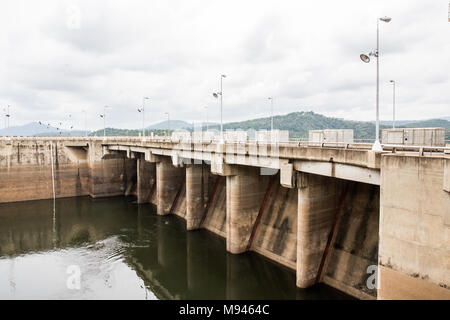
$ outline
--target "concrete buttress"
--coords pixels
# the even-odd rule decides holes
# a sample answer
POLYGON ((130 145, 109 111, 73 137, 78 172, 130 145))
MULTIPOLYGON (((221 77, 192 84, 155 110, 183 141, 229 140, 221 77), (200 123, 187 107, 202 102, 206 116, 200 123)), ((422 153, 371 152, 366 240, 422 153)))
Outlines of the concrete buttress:
POLYGON ((306 288, 315 284, 319 269, 336 213, 340 194, 340 182, 338 179, 306 173, 300 173, 298 181, 298 223, 297 246, 297 287, 306 288))

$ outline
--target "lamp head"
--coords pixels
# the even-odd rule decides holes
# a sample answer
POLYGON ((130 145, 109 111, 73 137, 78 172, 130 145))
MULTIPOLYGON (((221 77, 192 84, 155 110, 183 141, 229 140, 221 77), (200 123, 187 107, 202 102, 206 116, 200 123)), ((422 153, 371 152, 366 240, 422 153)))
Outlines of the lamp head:
POLYGON ((222 78, 226 78, 226 75, 222 74, 221 76, 222 78))
POLYGON ((360 57, 360 58, 363 62, 368 63, 370 62, 370 60, 369 56, 365 54, 361 54, 360 57))
POLYGON ((391 21, 391 18, 386 16, 378 19, 380 20, 387 23, 391 21))
POLYGON ((213 95, 215 98, 218 98, 218 94, 214 92, 213 95))
POLYGON ((390 80, 391 83, 395 83, 395 81, 394 80, 390 80))

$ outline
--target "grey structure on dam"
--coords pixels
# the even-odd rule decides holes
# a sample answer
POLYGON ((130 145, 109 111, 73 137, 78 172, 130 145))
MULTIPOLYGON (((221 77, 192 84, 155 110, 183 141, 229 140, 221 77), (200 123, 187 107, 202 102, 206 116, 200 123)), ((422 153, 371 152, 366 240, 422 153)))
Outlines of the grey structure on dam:
POLYGON ((55 193, 58 198, 89 195, 93 198, 135 194, 139 203, 155 203, 159 215, 175 214, 185 219, 187 230, 206 229, 225 238, 227 251, 238 254, 251 250, 296 271, 298 287, 305 288, 323 282, 356 297, 368 299, 427 298, 450 299, 450 148, 439 146, 419 147, 404 145, 385 145, 383 152, 371 151, 370 145, 346 143, 337 144, 288 142, 282 143, 252 142, 222 142, 211 140, 176 140, 153 137, 148 139, 119 137, 95 138, 0 138, 0 203, 53 198, 52 173, 53 168, 55 193), (378 272, 378 288, 369 285, 372 272, 378 272))

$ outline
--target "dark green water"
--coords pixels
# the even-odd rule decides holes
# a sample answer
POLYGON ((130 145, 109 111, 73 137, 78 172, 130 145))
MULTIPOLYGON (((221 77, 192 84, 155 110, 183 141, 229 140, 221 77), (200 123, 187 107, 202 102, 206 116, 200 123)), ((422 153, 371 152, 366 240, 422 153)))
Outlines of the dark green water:
POLYGON ((306 290, 295 288, 295 272, 253 253, 233 255, 226 253, 225 240, 205 230, 186 232, 184 220, 174 216, 157 216, 153 205, 135 205, 134 199, 121 197, 97 200, 83 197, 77 198, 60 199, 56 201, 56 215, 53 214, 53 201, 49 200, 7 204, 0 204, 0 299, 343 299, 349 297, 323 284, 306 290))

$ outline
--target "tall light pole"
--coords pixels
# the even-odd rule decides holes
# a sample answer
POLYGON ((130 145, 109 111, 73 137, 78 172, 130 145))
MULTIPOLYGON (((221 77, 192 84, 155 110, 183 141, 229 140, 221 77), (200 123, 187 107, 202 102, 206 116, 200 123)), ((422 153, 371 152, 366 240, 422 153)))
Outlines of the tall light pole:
POLYGON ((142 135, 143 139, 145 136, 145 100, 149 100, 149 97, 143 97, 142 105, 142 109, 138 109, 138 111, 142 113, 143 118, 142 119, 142 135))
POLYGON ((273 121, 273 97, 272 97, 267 98, 271 101, 271 130, 272 132, 274 128, 273 121))
POLYGON ((209 126, 208 121, 209 123, 208 116, 208 106, 205 106, 206 112, 206 131, 210 130, 209 129, 209 126))
POLYGON ((82 113, 84 113, 84 127, 85 135, 87 138, 88 133, 87 135, 87 114, 86 110, 82 110, 82 113))
POLYGON ((396 90, 395 88, 396 84, 395 80, 390 80, 390 83, 394 84, 393 85, 393 129, 395 129, 395 90, 396 90))
POLYGON ((11 114, 10 116, 10 105, 7 105, 7 109, 5 109, 6 113, 5 114, 5 124, 7 131, 8 135, 9 134, 10 118, 11 114))
POLYGON ((221 110, 220 108, 221 114, 221 126, 220 124, 221 132, 221 140, 222 144, 224 140, 223 131, 223 78, 226 78, 226 75, 222 74, 220 77, 220 92, 214 93, 213 92, 213 96, 217 99, 220 94, 220 98, 221 110))
POLYGON ((375 52, 371 52, 367 55, 365 54, 361 54, 360 57, 363 62, 367 63, 371 62, 369 56, 374 56, 376 59, 376 71, 377 69, 376 76, 376 137, 375 142, 372 147, 372 151, 383 151, 382 147, 379 140, 379 20, 387 23, 391 21, 391 17, 383 17, 381 18, 377 18, 377 44, 375 52))
POLYGON ((106 139, 106 108, 109 108, 109 106, 104 106, 104 113, 101 115, 99 116, 103 118, 104 126, 104 139, 106 139))
POLYGON ((165 112, 166 116, 167 114, 168 120, 168 128, 167 135, 169 138, 170 128, 170 116, 168 112, 165 112))

